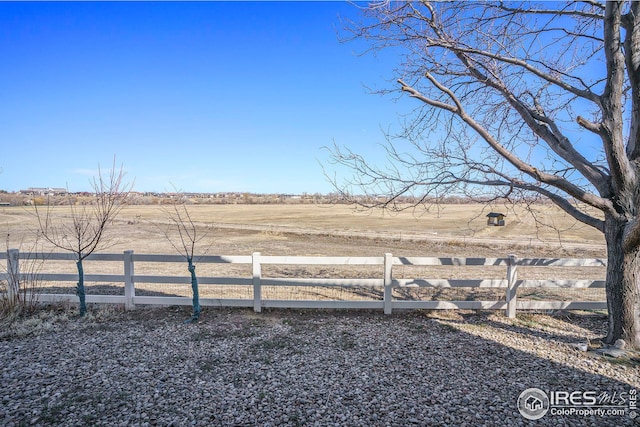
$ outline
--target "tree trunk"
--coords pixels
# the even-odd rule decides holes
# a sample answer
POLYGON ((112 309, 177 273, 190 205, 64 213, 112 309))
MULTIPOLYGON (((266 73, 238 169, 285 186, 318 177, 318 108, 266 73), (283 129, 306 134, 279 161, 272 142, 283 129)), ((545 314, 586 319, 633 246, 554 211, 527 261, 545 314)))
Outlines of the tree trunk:
POLYGON ((192 298, 193 313, 191 318, 185 322, 189 323, 198 322, 201 309, 199 302, 199 293, 197 277, 195 271, 195 266, 193 262, 192 258, 188 258, 188 269, 191 274, 191 281, 193 300, 192 298))
POLYGON ((80 305, 79 310, 79 314, 81 317, 85 315, 87 311, 86 302, 84 282, 84 276, 82 260, 78 260, 76 264, 78 272, 78 280, 76 294, 79 298, 79 303, 80 305))
POLYGON ((623 244, 623 236, 625 223, 606 215, 605 222, 605 237, 607 245, 608 259, 606 286, 608 313, 608 333, 604 343, 612 344, 619 339, 623 339, 627 346, 640 350, 640 248, 636 247, 625 252, 623 244))

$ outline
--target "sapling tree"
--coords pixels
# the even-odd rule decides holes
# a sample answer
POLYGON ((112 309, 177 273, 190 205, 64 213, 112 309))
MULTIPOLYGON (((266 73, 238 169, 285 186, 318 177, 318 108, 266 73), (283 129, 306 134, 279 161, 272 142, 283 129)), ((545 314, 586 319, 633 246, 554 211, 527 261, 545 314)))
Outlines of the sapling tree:
MULTIPOLYGON (((200 243, 207 237, 207 233, 200 233, 196 224, 192 218, 188 208, 186 198, 181 194, 174 202, 170 208, 163 209, 169 224, 167 228, 160 227, 165 237, 175 250, 185 257, 189 273, 191 278, 192 298, 192 314, 191 318, 186 320, 185 323, 198 323, 201 312, 201 307, 199 301, 199 292, 198 281, 196 273, 196 251, 201 248, 200 243), (172 232, 177 233, 176 237, 172 232)), ((212 245, 210 244, 201 251, 200 256, 205 254, 212 245)))
MULTIPOLYGON (((24 239, 16 246, 20 249, 12 249, 11 235, 7 233, 6 242, 7 262, 6 267, 6 290, 0 292, 0 318, 5 317, 13 320, 21 315, 33 312, 37 305, 38 291, 42 284, 42 271, 47 255, 43 249, 38 235, 35 240, 27 249, 23 250, 24 239)), ((0 270, 4 269, 3 265, 0 270)))
POLYGON ((106 231, 123 207, 133 185, 123 181, 125 173, 122 166, 116 170, 115 158, 108 177, 104 177, 99 166, 98 175, 91 180, 93 191, 89 203, 77 205, 71 195, 67 193, 65 205, 70 208, 70 216, 66 218, 53 215, 52 203, 48 203, 43 213, 36 203, 34 206, 39 226, 40 235, 55 248, 70 252, 74 255, 78 274, 76 293, 79 299, 79 316, 83 316, 87 313, 83 261, 95 252, 105 247, 109 242, 106 231))

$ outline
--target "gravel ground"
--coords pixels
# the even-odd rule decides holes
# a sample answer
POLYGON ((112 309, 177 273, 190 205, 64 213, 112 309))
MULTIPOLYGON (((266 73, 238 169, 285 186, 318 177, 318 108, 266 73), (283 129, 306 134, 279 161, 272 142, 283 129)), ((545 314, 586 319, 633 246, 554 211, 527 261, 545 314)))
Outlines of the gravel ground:
POLYGON ((577 350, 571 344, 601 336, 604 319, 590 315, 547 315, 519 314, 518 320, 505 319, 501 313, 449 312, 404 312, 387 316, 375 311, 312 311, 276 310, 258 314, 242 309, 204 309, 201 324, 182 324, 189 315, 187 308, 139 309, 133 312, 95 311, 81 321, 63 313, 41 312, 31 319, 5 327, 0 344, 0 424, 4 426, 39 425, 80 426, 411 426, 447 425, 458 426, 537 425, 638 425, 638 418, 630 418, 629 393, 640 388, 640 368, 637 362, 610 360, 577 350), (618 416, 546 415, 534 423, 523 418, 516 407, 519 394, 532 386, 543 390, 593 392, 625 399, 625 414, 618 416))

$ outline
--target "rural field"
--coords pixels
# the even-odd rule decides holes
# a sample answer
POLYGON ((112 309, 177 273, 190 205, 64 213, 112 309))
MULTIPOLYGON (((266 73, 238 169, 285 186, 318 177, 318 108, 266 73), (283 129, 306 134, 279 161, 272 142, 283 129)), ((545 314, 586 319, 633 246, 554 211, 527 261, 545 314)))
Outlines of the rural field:
MULTIPOLYGON (((92 306, 86 318, 75 318, 75 305, 42 308, 24 319, 3 319, 0 348, 4 363, 0 375, 0 425, 83 426, 87 425, 184 426, 402 426, 458 425, 463 426, 526 425, 518 409, 518 397, 528 388, 596 393, 600 396, 624 396, 624 403, 616 414, 546 415, 536 425, 637 425, 628 401, 640 387, 640 367, 635 359, 614 360, 577 350, 576 343, 595 351, 607 325, 603 313, 562 311, 541 313, 518 312, 517 319, 507 319, 502 311, 436 310, 395 311, 389 316, 371 310, 267 309, 258 314, 249 309, 205 307, 199 323, 186 325, 189 307, 139 307, 127 313, 117 306, 92 306)), ((604 257, 605 249, 600 234, 567 218, 551 206, 538 206, 534 220, 521 209, 490 208, 507 214, 505 227, 486 226, 487 209, 479 205, 446 205, 435 211, 406 211, 401 213, 357 212, 345 205, 192 205, 188 212, 205 238, 201 244, 209 255, 278 255, 377 256, 502 257, 512 253, 520 257, 604 257)), ((108 254, 134 249, 135 253, 177 254, 165 235, 176 239, 162 206, 129 206, 110 227, 108 254)), ((30 208, 0 207, 0 232, 7 236, 8 247, 32 250, 39 223, 30 208)), ((371 269, 281 266, 262 273, 282 277, 372 277, 371 269)), ((505 271, 468 266, 455 273, 451 267, 434 266, 422 271, 394 272, 394 278, 406 274, 502 278, 505 271)), ((136 265, 136 274, 185 275, 186 265, 136 265)), ((198 274, 251 275, 250 267, 227 265, 225 274, 203 264, 198 274)), ((557 271, 558 277, 603 278, 602 268, 593 273, 575 267, 557 271)), ((158 293, 189 296, 189 286, 139 289, 137 295, 158 293)), ((86 272, 121 273, 122 265, 87 261, 86 272)), ((416 297, 454 299, 485 298, 487 294, 463 295, 456 289, 441 295, 421 295, 416 297)), ((322 291, 309 287, 315 299, 349 299, 345 291, 322 291)), ((74 273, 73 262, 56 261, 46 271, 74 273)), ((54 219, 69 218, 69 208, 55 207, 51 213, 54 219)), ((88 284, 88 294, 113 290, 103 284, 88 284)), ((52 250, 40 241, 38 250, 52 250)), ((232 288, 225 297, 238 297, 232 288)), ((558 297, 572 297, 563 289, 558 297)), ((310 298, 307 293, 288 298, 310 298)), ((535 274, 523 268, 522 275, 535 274)), ((65 293, 73 293, 71 282, 65 293)))
MULTIPOLYGON (((407 257, 474 257, 501 258, 513 254, 521 258, 587 258, 606 257, 602 236, 599 232, 570 218, 551 205, 538 205, 528 211, 524 207, 486 206, 478 204, 455 204, 435 206, 428 210, 417 208, 396 212, 375 210, 359 211, 348 205, 272 204, 259 205, 238 204, 234 205, 188 205, 189 214, 203 240, 197 244, 196 255, 249 255, 259 251, 262 255, 378 257, 386 253, 407 257), (487 226, 486 214, 493 211, 507 214, 505 226, 487 226)), ((180 247, 178 235, 168 216, 172 209, 170 205, 126 206, 107 230, 108 246, 101 252, 118 253, 129 249, 139 254, 179 254, 173 245, 180 247)), ((7 247, 32 251, 39 225, 33 207, 0 207, 0 232, 7 237, 7 247)), ((378 278, 383 272, 368 267, 268 266, 262 271, 267 277, 378 278)), ((505 268, 468 267, 452 269, 446 266, 417 267, 405 266, 394 270, 394 278, 425 277, 451 279, 503 279, 505 268)), ((356 293, 343 289, 274 287, 265 290, 267 299, 369 299, 373 289, 362 288, 356 293)), ((406 290, 404 297, 420 299, 501 299, 502 290, 453 288, 445 289, 422 288, 418 290, 406 290)), ((522 267, 519 274, 528 278, 603 279, 604 268, 559 267, 545 269, 522 267)), ((251 277, 251 267, 247 265, 221 265, 203 264, 198 267, 198 275, 251 277)), ((136 274, 185 275, 186 265, 173 263, 155 264, 136 263, 136 274)), ((202 287, 202 296, 216 298, 251 298, 249 287, 218 286, 214 288, 202 287)), ((603 300, 603 289, 553 290, 553 298, 569 300, 577 293, 583 300, 603 300)), ((139 294, 159 291, 173 295, 190 296, 190 286, 141 284, 136 288, 139 294)), ((121 263, 87 262, 84 270, 91 274, 122 274, 121 263)), ((50 261, 42 266, 44 272, 75 273, 75 267, 71 262, 50 261)), ((70 216, 69 207, 56 206, 50 212, 53 221, 67 221, 70 216)), ((122 287, 104 288, 103 283, 87 284, 99 293, 122 293, 122 287)), ((70 282, 46 292, 72 293, 75 282, 70 282)), ((60 251, 40 239, 37 245, 38 251, 60 251)), ((538 298, 552 291, 535 292, 538 298)), ((40 208, 41 217, 47 211, 40 208)))
MULTIPOLYGON (((605 256, 604 241, 601 233, 572 219, 551 205, 535 205, 529 213, 524 207, 486 206, 475 204, 456 204, 435 206, 428 210, 416 208, 395 213, 387 211, 358 211, 348 205, 288 205, 282 204, 252 205, 239 204, 235 205, 190 205, 189 210, 192 219, 207 236, 202 244, 213 254, 249 254, 256 251, 269 255, 378 255, 387 252, 418 256, 506 256, 510 251, 520 256, 544 256, 551 257, 574 256, 605 256), (488 226, 486 216, 491 211, 506 213, 506 225, 502 227, 488 226)), ((168 221, 166 210, 168 206, 144 205, 140 206, 127 206, 109 228, 111 237, 108 251, 132 250, 143 253, 170 253, 174 251, 164 235, 168 221)), ((27 245, 34 240, 38 227, 34 209, 29 207, 1 207, 0 212, 0 232, 8 239, 8 245, 27 245)), ((52 214, 53 219, 69 217, 69 207, 53 207, 52 214)))

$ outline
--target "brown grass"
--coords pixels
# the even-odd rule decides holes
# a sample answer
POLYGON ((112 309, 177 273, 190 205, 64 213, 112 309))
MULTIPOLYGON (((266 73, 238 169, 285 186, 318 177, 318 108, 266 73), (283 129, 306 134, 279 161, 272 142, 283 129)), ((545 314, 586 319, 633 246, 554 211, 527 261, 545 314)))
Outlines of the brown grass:
MULTIPOLYGON (((397 213, 374 211, 359 212, 347 205, 195 205, 188 207, 193 220, 203 227, 211 229, 210 237, 216 244, 216 248, 235 250, 234 243, 245 249, 247 243, 258 249, 261 242, 290 242, 301 235, 309 244, 308 248, 312 251, 316 249, 306 236, 339 237, 342 242, 333 242, 331 252, 336 249, 347 250, 351 239, 365 238, 383 246, 414 248, 416 243, 438 251, 445 247, 449 249, 481 248, 489 257, 492 247, 531 248, 536 250, 527 253, 548 254, 562 247, 602 254, 604 242, 601 232, 576 221, 551 205, 541 205, 534 208, 535 219, 524 207, 485 206, 477 204, 467 205, 442 205, 428 210, 413 209, 397 213), (503 227, 486 226, 486 216, 488 211, 501 211, 507 213, 507 225, 503 227)), ((118 237, 113 243, 113 250, 133 249, 140 252, 169 253, 170 248, 155 224, 167 223, 166 215, 160 206, 131 206, 125 208, 110 229, 118 237)), ((32 207, 1 207, 0 212, 0 233, 11 234, 12 242, 30 238, 37 229, 37 222, 32 207)), ((52 212, 61 218, 69 217, 68 207, 55 207, 52 212)))
MULTIPOLYGON (((191 217, 207 236, 201 245, 211 255, 249 255, 254 252, 271 255, 378 256, 388 253, 398 256, 477 257, 504 257, 512 253, 522 257, 605 257, 605 248, 601 233, 572 219, 552 206, 542 205, 534 208, 535 218, 522 207, 508 208, 503 206, 461 205, 444 205, 430 211, 414 209, 393 214, 377 211, 358 212, 346 205, 194 205, 189 207, 191 217), (507 225, 503 227, 486 226, 486 216, 489 211, 499 211, 507 214, 507 225)), ((163 228, 169 224, 161 206, 131 206, 125 208, 109 228, 109 245, 101 251, 113 253, 129 250, 139 253, 173 254, 175 250, 165 238, 163 228)), ((505 267, 403 267, 394 268, 394 278, 417 277, 451 279, 504 278, 505 267)), ((362 267, 312 266, 270 266, 263 269, 264 277, 380 277, 383 272, 362 267)), ((9 236, 9 243, 31 241, 38 229, 33 209, 20 207, 1 207, 0 212, 0 235, 9 236)), ((495 299, 503 296, 501 290, 435 289, 406 289, 395 292, 397 298, 430 299, 495 299)), ((581 268, 521 268, 519 278, 604 278, 603 269, 581 268)), ((328 298, 326 289, 264 288, 264 298, 328 298)), ((198 274, 204 276, 251 277, 250 265, 198 265, 198 274)), ((186 266, 179 263, 155 264, 136 263, 136 274, 188 276, 186 266)), ((226 298, 252 298, 249 287, 230 286, 217 289, 203 288, 203 297, 226 298)), ((187 285, 140 285, 138 294, 152 294, 158 291, 175 295, 191 295, 187 285)), ((86 262, 86 273, 122 274, 122 263, 86 262)), ((342 290, 340 295, 330 294, 332 299, 355 298, 378 298, 376 289, 360 289, 355 292, 342 290)), ((551 296, 561 299, 575 298, 575 292, 590 293, 591 297, 601 299, 601 290, 574 291, 556 290, 551 296)), ((48 262, 46 272, 75 272, 73 262, 48 262)), ((52 212, 60 219, 69 218, 69 208, 56 206, 52 212)), ((74 283, 56 284, 60 292, 71 293, 74 283)), ((546 291, 533 293, 535 299, 549 296, 546 291)), ((121 286, 99 291, 121 293, 121 286)))

